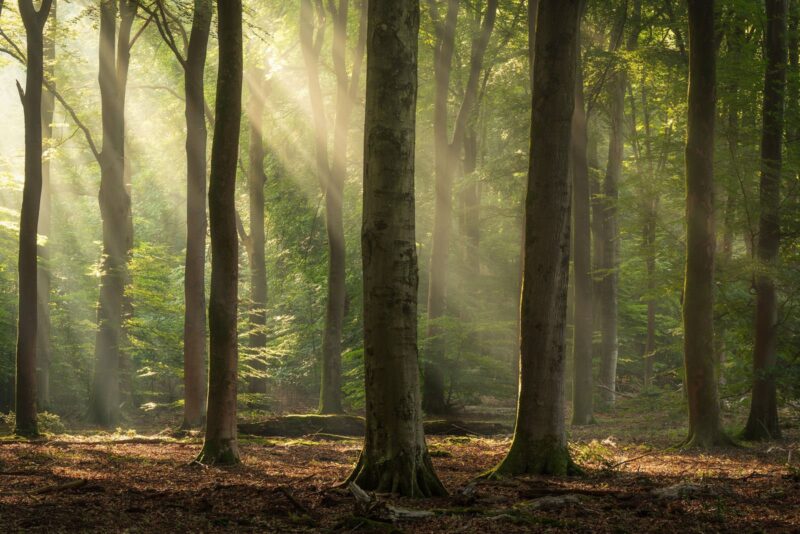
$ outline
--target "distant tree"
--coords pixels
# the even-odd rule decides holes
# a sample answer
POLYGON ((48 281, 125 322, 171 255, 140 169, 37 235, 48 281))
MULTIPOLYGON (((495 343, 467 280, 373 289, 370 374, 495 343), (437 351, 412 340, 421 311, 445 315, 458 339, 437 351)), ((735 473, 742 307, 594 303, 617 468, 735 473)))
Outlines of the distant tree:
MULTIPOLYGON (((584 100, 583 71, 579 47, 575 91, 575 106, 572 122, 572 148, 573 210, 574 232, 573 242, 574 252, 574 291, 573 372, 573 424, 590 424, 593 420, 593 372, 592 359, 593 315, 590 212, 590 195, 589 170, 587 157, 588 129, 584 100)), ((585 0, 581 8, 581 13, 585 8, 585 0)))
POLYGON ((344 185, 347 169, 347 143, 350 121, 359 86, 365 47, 367 1, 361 2, 361 22, 352 59, 351 74, 347 70, 347 28, 350 0, 330 1, 324 8, 322 2, 313 3, 309 0, 301 0, 300 41, 309 81, 309 91, 314 125, 316 170, 325 201, 326 226, 328 241, 328 289, 322 351, 322 374, 319 405, 320 413, 342 413, 341 370, 341 342, 346 302, 345 271, 346 247, 343 223, 343 205, 344 185), (320 57, 325 29, 326 9, 333 17, 332 65, 336 81, 336 96, 332 159, 329 155, 327 120, 320 81, 320 57), (315 15, 318 22, 315 29, 315 15))
POLYGON ((753 381, 752 398, 749 417, 742 436, 750 440, 779 438, 781 434, 778 418, 776 389, 777 333, 778 310, 775 283, 775 272, 780 246, 780 233, 781 173, 784 126, 784 107, 786 84, 787 40, 787 0, 766 0, 766 24, 765 47, 767 64, 765 73, 761 152, 760 213, 757 249, 758 267, 755 280, 756 290, 755 339, 753 361, 753 381))
MULTIPOLYGON (((443 332, 437 321, 444 316, 447 304, 448 261, 453 214, 453 184, 463 152, 463 170, 465 175, 474 170, 477 147, 477 142, 469 124, 478 108, 479 92, 485 54, 494 29, 499 0, 488 0, 483 15, 477 18, 480 28, 472 40, 468 78, 453 126, 452 134, 448 134, 448 105, 451 94, 450 82, 455 45, 455 37, 460 0, 448 0, 448 8, 443 21, 439 15, 435 1, 429 1, 436 33, 434 48, 434 69, 435 91, 434 114, 435 202, 434 221, 428 294, 428 337, 430 341, 430 361, 424 372, 423 406, 427 413, 441 414, 447 411, 443 370, 445 347, 443 332)), ((478 220, 474 215, 477 209, 478 198, 474 188, 466 187, 464 193, 465 207, 472 214, 466 214, 467 248, 468 253, 465 259, 473 273, 477 272, 477 248, 478 220)))
POLYGON ((420 395, 417 338, 417 305, 418 271, 415 231, 414 163, 419 17, 419 0, 371 0, 369 8, 367 70, 362 246, 364 297, 364 347, 366 402, 366 436, 359 460, 349 478, 364 489, 416 497, 443 495, 447 492, 434 472, 425 441, 420 395))
POLYGON ((42 92, 44 77, 44 29, 52 4, 51 0, 43 0, 38 11, 31 0, 19 0, 19 11, 25 28, 27 47, 26 78, 25 90, 18 84, 19 95, 23 105, 25 128, 25 177, 20 221, 18 269, 19 277, 19 306, 18 319, 16 397, 16 434, 35 437, 38 433, 37 412, 37 376, 36 371, 38 318, 37 313, 37 249, 38 225, 42 187, 42 92))
POLYGON ((91 414, 94 422, 107 427, 113 426, 119 420, 120 402, 120 370, 122 357, 123 315, 125 306, 125 287, 128 280, 127 265, 132 245, 131 199, 125 176, 125 122, 124 115, 131 44, 131 33, 138 9, 138 0, 100 0, 99 82, 101 99, 103 140, 99 159, 101 174, 99 202, 103 226, 103 247, 97 320, 98 325, 95 348, 95 366, 91 398, 91 414))
MULTIPOLYGON (((43 411, 50 409, 50 367, 52 357, 50 335, 50 313, 49 309, 51 280, 50 251, 48 240, 51 233, 52 194, 51 179, 51 164, 52 156, 44 156, 42 162, 42 185, 41 202, 38 227, 38 233, 41 237, 38 249, 39 261, 37 267, 38 271, 37 288, 38 293, 37 360, 38 375, 37 386, 38 408, 43 411)), ((49 79, 51 84, 55 87, 54 74, 56 55, 57 1, 53 0, 49 20, 44 37, 44 65, 45 79, 49 79)), ((55 97, 51 91, 43 91, 42 96, 42 128, 43 146, 49 148, 52 143, 53 123, 55 107, 55 97)))
POLYGON ((564 415, 565 334, 569 261, 571 196, 569 175, 572 124, 575 94, 581 0, 540 0, 535 44, 534 81, 532 100, 531 138, 526 211, 524 276, 522 295, 520 388, 514 437, 508 454, 492 473, 496 476, 526 474, 566 474, 572 466, 567 446, 564 415))
POLYGON ((238 343, 237 327, 238 283, 238 244, 235 205, 235 191, 242 106, 243 53, 242 34, 242 0, 229 0, 218 5, 219 66, 216 93, 215 122, 212 150, 209 193, 209 219, 211 239, 211 284, 209 305, 210 357, 208 401, 205 442, 197 461, 209 464, 231 464, 240 462, 236 428, 238 343))
POLYGON ((721 429, 720 411, 715 368, 713 334, 714 258, 715 247, 714 210, 714 179, 713 160, 716 100, 716 54, 714 12, 715 0, 689 0, 689 84, 686 152, 686 213, 687 235, 685 280, 683 305, 684 351, 689 412, 689 435, 684 443, 688 447, 705 448, 727 443, 728 439, 721 429))
MULTIPOLYGON (((263 373, 262 353, 268 341, 266 332, 268 287, 265 251, 265 204, 264 189, 267 179, 264 168, 265 150, 263 128, 264 107, 269 85, 262 68, 254 68, 249 70, 246 77, 250 94, 247 107, 247 116, 249 128, 248 179, 250 234, 246 235, 241 227, 239 232, 243 239, 248 256, 251 288, 249 321, 250 325, 249 344, 257 358, 254 368, 263 373)), ((266 382, 263 376, 256 376, 249 381, 249 390, 253 393, 266 393, 266 382)))

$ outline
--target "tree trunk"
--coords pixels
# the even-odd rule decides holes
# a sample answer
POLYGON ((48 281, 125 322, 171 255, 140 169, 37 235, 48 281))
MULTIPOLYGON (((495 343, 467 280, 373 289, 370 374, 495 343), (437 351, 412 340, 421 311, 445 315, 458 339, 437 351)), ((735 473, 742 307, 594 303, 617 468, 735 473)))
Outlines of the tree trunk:
MULTIPOLYGON (((50 406, 50 371, 51 357, 49 300, 51 284, 50 257, 48 239, 51 232, 51 213, 52 199, 50 173, 51 165, 50 156, 42 158, 42 184, 41 201, 38 226, 38 234, 46 239, 38 248, 37 285, 38 296, 37 355, 38 378, 37 382, 38 410, 47 411, 50 406)), ((44 36, 44 75, 54 84, 54 67, 56 56, 57 2, 52 0, 50 23, 44 36)), ((48 147, 52 141, 53 122, 55 105, 55 99, 51 91, 43 91, 42 96, 42 129, 43 145, 48 147)))
POLYGON ((428 414, 444 414, 447 410, 443 367, 446 349, 445 332, 441 322, 446 310, 447 267, 452 223, 452 189, 455 161, 448 134, 448 100, 453 57, 455 49, 455 36, 460 0, 447 0, 448 7, 444 20, 433 20, 437 31, 434 52, 434 116, 433 120, 435 187, 435 203, 427 304, 428 325, 426 335, 428 341, 427 360, 424 371, 423 406, 428 414))
POLYGON ((418 271, 415 234, 414 159, 419 17, 418 0, 371 0, 369 8, 365 137, 364 192, 362 239, 364 299, 364 331, 366 406, 366 437, 359 461, 349 478, 365 490, 398 493, 404 496, 423 497, 442 495, 447 493, 433 470, 424 435, 419 387, 417 336, 417 305, 418 271))
POLYGON ((683 309, 684 337, 684 352, 689 413, 689 433, 685 446, 706 448, 728 443, 728 439, 722 431, 714 359, 713 326, 714 263, 715 239, 713 154, 714 150, 716 66, 716 55, 713 0, 688 0, 689 26, 689 85, 686 153, 687 219, 687 251, 683 309))
POLYGON ((571 132, 575 95, 579 24, 582 0, 542 0, 539 8, 535 55, 530 160, 526 213, 526 238, 524 277, 522 299, 521 381, 514 438, 507 456, 494 471, 494 475, 545 474, 565 475, 570 470, 571 464, 566 438, 564 415, 565 334, 569 261, 571 196, 570 191, 569 164, 571 149, 571 132))
POLYGON ((184 291, 185 296, 184 329, 184 401, 183 428, 197 428, 203 425, 205 417, 206 387, 206 357, 207 349, 205 287, 206 237, 207 132, 205 117, 204 76, 212 14, 212 0, 195 0, 193 9, 192 26, 184 66, 185 88, 185 114, 187 129, 186 145, 187 163, 187 228, 184 291))
POLYGON ((326 205, 326 227, 329 247, 328 290, 322 348, 322 371, 319 408, 320 413, 342 413, 341 368, 341 343, 345 311, 346 293, 346 247, 343 223, 343 205, 344 185, 347 169, 347 137, 353 105, 356 99, 365 46, 366 2, 362 2, 359 35, 353 58, 351 76, 347 75, 346 60, 347 26, 349 0, 339 0, 338 6, 331 2, 329 6, 333 16, 334 33, 332 47, 332 57, 337 86, 332 163, 328 151, 328 131, 320 82, 319 63, 325 26, 325 10, 319 2, 316 12, 320 21, 316 36, 314 30, 314 7, 311 0, 301 0, 300 40, 309 81, 309 90, 316 143, 315 149, 317 172, 326 205))
POLYGON ((757 253, 755 339, 753 362, 753 385, 751 405, 748 421, 742 435, 746 439, 779 439, 781 434, 778 418, 775 377, 777 360, 777 325, 778 313, 774 271, 777 265, 780 245, 780 197, 787 53, 787 0, 766 0, 767 21, 765 43, 767 61, 764 86, 763 125, 761 149, 760 213, 757 253))
POLYGON ((237 341, 238 267, 238 245, 235 206, 235 188, 241 116, 241 98, 243 73, 242 28, 242 0, 230 0, 218 5, 219 66, 216 92, 215 128, 212 149, 209 194, 209 215, 212 263, 209 308, 210 353, 208 405, 205 442, 197 461, 210 464, 230 464, 239 462, 236 425, 238 348, 237 341))
MULTIPOLYGON (((95 349, 95 367, 91 403, 92 418, 98 424, 108 427, 115 425, 119 418, 120 402, 120 370, 124 291, 127 280, 127 264, 132 238, 130 223, 130 196, 125 184, 124 161, 124 113, 129 51, 128 45, 129 39, 118 39, 122 46, 117 46, 117 3, 113 0, 102 0, 100 6, 99 80, 100 84, 103 135, 103 146, 100 156, 101 178, 99 200, 103 229, 103 254, 101 266, 100 295, 98 306, 98 327, 95 349)), ((138 4, 135 0, 124 0, 120 5, 120 37, 130 34, 130 29, 138 4)))
POLYGON ((601 365, 599 379, 602 388, 600 396, 603 406, 608 408, 614 405, 615 399, 617 361, 618 357, 617 321, 618 241, 617 212, 618 188, 621 176, 624 141, 624 100, 627 78, 623 70, 618 70, 613 74, 609 83, 610 101, 609 117, 611 125, 606 173, 602 185, 602 220, 601 224, 602 254, 600 259, 599 316, 602 335, 601 348, 601 365))
POLYGON ((575 108, 572 121, 572 175, 573 179, 574 257, 574 295, 573 390, 573 410, 572 423, 576 425, 585 425, 593 422, 593 378, 592 359, 593 315, 590 212, 589 173, 587 155, 587 121, 584 104, 582 68, 579 49, 575 91, 575 108))
MULTIPOLYGON (((250 254, 249 259, 251 291, 249 322, 250 331, 249 340, 250 347, 256 360, 253 366, 257 371, 264 373, 266 368, 263 359, 267 341, 266 329, 267 319, 266 311, 268 292, 265 251, 265 206, 264 189, 267 178, 264 169, 265 148, 263 138, 263 121, 267 84, 263 70, 255 68, 248 77, 250 92, 250 96, 247 114, 249 125, 249 159, 248 176, 250 228, 249 243, 250 254)), ((251 393, 266 393, 266 376, 257 376, 249 381, 248 388, 251 393)))
POLYGON ((36 372, 37 342, 37 234, 42 188, 42 93, 44 70, 44 28, 51 6, 50 0, 44 0, 38 12, 31 0, 20 0, 19 9, 25 28, 27 45, 25 90, 18 84, 19 94, 23 105, 25 129, 25 177, 20 218, 18 271, 19 275, 19 304, 17 350, 16 355, 16 434, 32 437, 38 435, 37 412, 37 376, 36 372))

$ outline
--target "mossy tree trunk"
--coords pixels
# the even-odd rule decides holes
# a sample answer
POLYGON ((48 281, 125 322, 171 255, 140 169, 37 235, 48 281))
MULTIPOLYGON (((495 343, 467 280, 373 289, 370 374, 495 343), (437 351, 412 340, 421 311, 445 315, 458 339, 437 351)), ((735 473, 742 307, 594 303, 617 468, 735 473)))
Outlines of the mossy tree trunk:
POLYGON ((218 26, 220 66, 218 72, 214 135, 212 146, 209 193, 209 216, 212 262, 209 313, 210 348, 209 387, 205 442, 197 461, 210 464, 230 464, 239 462, 236 421, 238 348, 237 343, 238 263, 238 244, 235 205, 235 189, 242 105, 243 54, 242 45, 242 0, 229 0, 218 5, 218 26))
POLYGON ((760 211, 757 253, 755 335, 753 362, 753 387, 749 417, 742 436, 752 440, 780 438, 781 432, 778 418, 776 384, 778 306, 774 272, 777 265, 780 243, 780 198, 786 80, 787 44, 787 0, 766 0, 766 14, 767 18, 765 46, 767 64, 765 72, 761 151, 760 211))
POLYGON ((514 439, 508 454, 493 472, 494 476, 529 474, 567 474, 571 466, 565 431, 565 333, 569 264, 571 199, 569 171, 571 150, 571 134, 575 92, 581 0, 542 0, 539 7, 535 54, 530 159, 526 204, 525 261, 522 297, 521 380, 514 439))
POLYGON ((19 282, 18 334, 16 356, 16 419, 15 434, 32 437, 38 435, 37 412, 37 375, 36 371, 38 318, 37 313, 38 296, 37 289, 37 235, 42 187, 42 91, 44 75, 44 29, 52 5, 50 0, 44 0, 37 12, 32 0, 20 0, 19 9, 25 28, 27 48, 25 90, 17 84, 24 111, 25 139, 25 150, 23 198, 20 217, 18 271, 19 282))
POLYGON ((417 338, 417 305, 418 271, 415 228, 414 162, 419 16, 419 0, 372 0, 369 5, 365 139, 362 249, 364 296, 364 330, 366 409, 366 436, 360 458, 349 478, 364 489, 416 497, 442 495, 446 492, 433 470, 425 441, 420 395, 417 338))
POLYGON ((706 448, 727 443, 728 439, 722 431, 714 356, 713 329, 714 265, 715 241, 714 192, 713 160, 716 100, 716 55, 714 14, 715 2, 711 0, 689 0, 689 85, 686 153, 687 221, 687 250, 683 310, 684 340, 684 353, 689 414, 689 432, 685 446, 706 448))

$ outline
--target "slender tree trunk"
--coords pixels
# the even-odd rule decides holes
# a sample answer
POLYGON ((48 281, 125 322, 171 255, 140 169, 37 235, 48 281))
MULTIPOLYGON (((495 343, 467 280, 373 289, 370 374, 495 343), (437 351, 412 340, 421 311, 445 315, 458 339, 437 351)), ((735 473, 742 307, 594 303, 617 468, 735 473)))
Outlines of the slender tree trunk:
POLYGON ((716 67, 716 55, 713 0, 688 0, 689 26, 689 85, 686 153, 687 219, 687 254, 683 305, 684 351, 689 412, 689 433, 685 446, 707 448, 729 442, 722 430, 714 358, 713 325, 714 261, 715 241, 713 154, 714 150, 716 67))
POLYGON ((574 239, 574 289, 573 396, 573 412, 572 423, 578 425, 593 423, 593 382, 592 355, 593 317, 590 210, 589 172, 587 156, 587 122, 584 103, 582 66, 580 62, 580 50, 578 50, 578 65, 576 74, 575 105, 572 122, 572 160, 574 239))
POLYGON ((24 111, 25 135, 25 177, 20 218, 19 247, 19 306, 16 363, 16 422, 15 433, 24 436, 38 436, 37 411, 37 376, 36 372, 37 342, 37 234, 42 188, 42 92, 44 72, 44 28, 51 6, 50 0, 44 0, 39 10, 35 8, 32 0, 20 0, 19 9, 25 28, 27 45, 25 90, 17 84, 24 111))
POLYGON ((366 435, 363 450, 350 479, 366 490, 397 493, 412 497, 443 496, 446 492, 433 470, 424 436, 420 395, 417 338, 417 306, 418 272, 415 231, 414 160, 419 14, 419 0, 371 0, 369 8, 365 134, 364 195, 362 241, 364 297, 364 330, 366 405, 366 435))
POLYGON ((775 377, 777 360, 777 300, 774 271, 778 261, 780 242, 780 197, 787 53, 787 0, 766 0, 767 24, 765 42, 767 64, 764 86, 763 124, 761 151, 760 214, 757 253, 755 339, 753 362, 753 387, 750 414, 742 436, 747 439, 777 439, 781 434, 778 418, 775 377))
POLYGON ((346 300, 346 247, 343 223, 343 205, 344 185, 347 169, 347 137, 353 105, 356 99, 365 46, 366 2, 362 2, 359 35, 352 62, 352 73, 348 76, 346 65, 347 24, 350 0, 339 0, 338 5, 333 2, 328 3, 333 16, 334 33, 332 47, 332 57, 337 86, 332 162, 328 150, 328 130, 320 82, 319 63, 325 28, 325 10, 319 1, 316 11, 311 0, 301 0, 300 40, 309 80, 309 89, 316 143, 315 149, 317 172, 326 205, 326 227, 329 247, 328 290, 326 305, 326 316, 322 347, 322 371, 319 409, 320 413, 342 413, 341 368, 341 346, 346 300), (314 30, 314 18, 315 10, 319 21, 316 36, 314 30))
MULTIPOLYGON (((266 367, 262 360, 267 341, 266 328, 267 320, 266 311, 268 292, 265 251, 265 206, 264 189, 267 178, 264 169, 265 148, 263 138, 263 121, 267 84, 264 72, 260 69, 253 69, 248 77, 250 96, 247 114, 249 125, 249 160, 248 175, 250 234, 250 254, 249 259, 251 292, 249 321, 250 325, 249 345, 257 359, 254 367, 257 371, 264 372, 266 367)), ((266 393, 266 380, 264 376, 259 376, 250 380, 248 385, 250 393, 266 393)))
POLYGON ((526 204, 526 247, 522 301, 521 379, 514 438, 508 454, 496 469, 494 475, 545 474, 566 475, 571 466, 565 431, 565 334, 569 262, 571 202, 569 168, 578 48, 579 20, 582 0, 542 0, 539 9, 535 56, 529 177, 526 204))
POLYGON ((229 0, 218 5, 219 66, 216 92, 215 128, 212 149, 209 194, 209 214, 212 262, 209 310, 210 352, 209 387, 205 442, 197 461, 213 464, 230 464, 239 462, 236 421, 238 348, 237 342, 238 266, 238 245, 235 206, 235 188, 241 116, 241 98, 243 73, 242 26, 242 0, 229 0))
POLYGON ((99 75, 103 134, 103 146, 100 156, 101 178, 99 200, 103 229, 103 255, 101 265, 100 294, 98 306, 98 327, 95 349, 95 367, 91 403, 91 412, 94 422, 107 427, 113 426, 119 420, 121 344, 123 333, 124 290, 128 279, 127 268, 128 257, 132 246, 131 209, 130 196, 125 183, 124 158, 125 121, 124 115, 130 32, 138 4, 135 0, 120 1, 120 31, 117 39, 117 2, 113 0, 100 0, 100 17, 99 75))
MULTIPOLYGON (((42 189, 38 228, 38 234, 46 239, 38 248, 38 271, 37 286, 38 296, 37 357, 38 379, 37 383, 38 409, 42 411, 48 410, 50 406, 50 371, 51 357, 49 300, 51 284, 50 257, 48 239, 51 232, 51 212, 52 200, 50 172, 51 162, 49 156, 42 159, 42 189)), ((53 0, 51 8, 50 23, 44 36, 44 76, 54 84, 54 67, 56 54, 57 2, 53 0)), ((43 145, 48 147, 52 140, 53 123, 55 104, 55 99, 51 91, 43 91, 42 96, 42 129, 43 145)))
POLYGON ((452 225, 452 188, 456 158, 450 145, 448 130, 448 101, 453 57, 455 49, 455 36, 460 0, 447 0, 448 7, 444 20, 435 19, 436 37, 434 52, 434 116, 433 120, 435 187, 435 204, 427 303, 428 323, 426 335, 428 339, 428 356, 424 371, 423 406, 426 412, 432 414, 444 414, 448 409, 445 397, 445 381, 443 368, 446 349, 445 330, 440 323, 446 312, 447 267, 452 225))
POLYGON ((184 66, 185 90, 185 114, 187 129, 186 145, 187 163, 187 230, 184 287, 185 300, 184 325, 184 407, 183 428, 195 428, 202 426, 205 418, 206 385, 206 357, 207 349, 205 288, 206 234, 207 132, 205 118, 204 76, 212 14, 212 0, 194 0, 192 26, 184 66))
POLYGON ((601 364, 599 382, 603 386, 600 396, 604 408, 612 407, 615 401, 617 358, 618 360, 617 317, 618 249, 619 251, 617 216, 618 188, 621 176, 624 142, 624 100, 627 77, 623 70, 618 70, 613 74, 609 85, 610 103, 609 115, 611 126, 606 174, 602 186, 602 251, 600 267, 600 300, 598 304, 600 308, 600 326, 602 334, 601 355, 601 364))

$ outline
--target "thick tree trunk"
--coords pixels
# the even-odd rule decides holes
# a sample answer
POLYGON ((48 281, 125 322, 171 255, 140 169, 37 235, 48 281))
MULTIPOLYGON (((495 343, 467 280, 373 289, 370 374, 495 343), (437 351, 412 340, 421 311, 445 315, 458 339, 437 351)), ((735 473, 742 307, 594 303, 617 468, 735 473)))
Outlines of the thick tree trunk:
POLYGON ((20 221, 18 271, 19 275, 19 299, 18 332, 16 358, 16 422, 15 433, 25 436, 38 436, 37 411, 37 305, 38 301, 37 286, 37 234, 42 188, 42 92, 44 72, 44 28, 51 6, 50 0, 44 0, 38 12, 31 0, 21 0, 18 5, 25 28, 27 45, 26 68, 26 84, 24 89, 18 84, 19 94, 23 105, 25 130, 25 176, 20 221))
POLYGON ((573 241, 574 251, 574 330, 573 353, 573 410, 572 423, 578 425, 593 423, 593 380, 592 357, 593 322, 593 290, 591 256, 590 202, 589 172, 587 154, 587 121, 584 104, 582 67, 580 61, 580 50, 576 76, 575 99, 575 108, 572 121, 572 149, 573 205, 574 233, 573 241))
POLYGON ((745 439, 777 439, 781 434, 778 418, 775 377, 777 360, 777 300, 774 271, 778 261, 780 242, 780 198, 787 54, 787 0, 766 0, 767 26, 765 40, 766 57, 767 61, 764 86, 763 125, 761 148, 760 213, 757 250, 758 268, 756 276, 756 291, 755 342, 753 360, 753 390, 749 417, 742 435, 745 439))
MULTIPOLYGON (((50 257, 48 239, 51 232, 51 213, 52 199, 50 173, 51 166, 50 157, 42 157, 42 184, 41 201, 38 226, 38 234, 46 239, 38 246, 37 287, 38 294, 37 359, 38 378, 37 383, 38 409, 46 412, 50 406, 50 366, 51 360, 49 300, 51 284, 50 257)), ((57 2, 53 0, 51 8, 50 23, 44 36, 44 67, 45 77, 54 85, 54 68, 56 52, 57 2)), ((43 145, 48 146, 52 141, 53 122, 55 106, 55 96, 49 91, 44 91, 42 95, 42 129, 43 145)))
POLYGON ((521 379, 514 438, 508 454, 493 473, 497 476, 526 474, 566 474, 571 466, 565 431, 565 334, 569 261, 571 204, 569 170, 578 47, 580 0, 542 0, 539 9, 535 56, 530 159, 526 213, 526 247, 522 303, 521 379))
POLYGON ((213 464, 230 464, 239 462, 236 425, 238 348, 237 343, 238 267, 238 245, 235 206, 235 188, 241 116, 241 98, 243 73, 242 26, 242 0, 229 0, 218 5, 219 66, 216 93, 216 111, 211 163, 209 194, 209 214, 212 262, 209 310, 210 352, 209 387, 205 442, 197 461, 213 464))
MULTIPOLYGON (((248 178, 250 227, 249 244, 250 253, 249 260, 251 290, 249 320, 250 326, 249 344, 256 361, 253 366, 258 371, 263 373, 266 367, 263 361, 267 341, 266 328, 267 321, 266 310, 268 294, 265 249, 265 204, 264 189, 267 177, 264 168, 265 149, 263 138, 263 121, 267 84, 262 69, 253 69, 248 77, 250 92, 247 114, 249 125, 249 157, 248 178)), ((248 388, 251 393, 266 393, 266 380, 264 376, 258 376, 249 381, 248 388)))
POLYGON ((185 89, 185 114, 187 129, 186 145, 187 163, 187 228, 184 291, 185 297, 184 328, 184 401, 183 428, 196 428, 202 426, 205 418, 206 386, 206 358, 207 350, 205 289, 206 235, 207 133, 205 117, 204 76, 212 14, 212 0, 195 0, 189 44, 184 65, 185 89))
POLYGON ((117 43, 117 3, 113 0, 102 0, 100 6, 99 80, 100 84, 103 135, 103 146, 100 156, 101 178, 99 200, 103 229, 103 255, 101 265, 100 296, 98 306, 98 327, 95 349, 95 367, 91 403, 91 414, 94 422, 107 427, 113 426, 119 420, 120 400, 120 370, 124 291, 127 280, 127 263, 132 244, 132 235, 130 225, 130 197, 125 183, 124 160, 124 113, 129 51, 128 46, 130 30, 138 4, 133 0, 125 0, 120 5, 120 49, 117 43))
POLYGON ((687 252, 683 309, 684 337, 684 352, 689 413, 689 434, 685 443, 687 447, 705 448, 728 443, 728 439, 721 429, 720 411, 714 357, 713 328, 714 265, 715 239, 713 156, 714 152, 716 65, 716 55, 713 0, 689 0, 689 85, 686 153, 687 219, 687 252))
POLYGON ((371 0, 369 8, 365 134, 364 195, 362 239, 364 298, 364 330, 366 405, 366 435, 363 450, 350 479, 366 490, 395 493, 415 497, 442 495, 447 493, 433 470, 424 436, 420 396, 417 339, 417 304, 418 272, 415 231, 414 160, 419 16, 418 0, 371 0))

